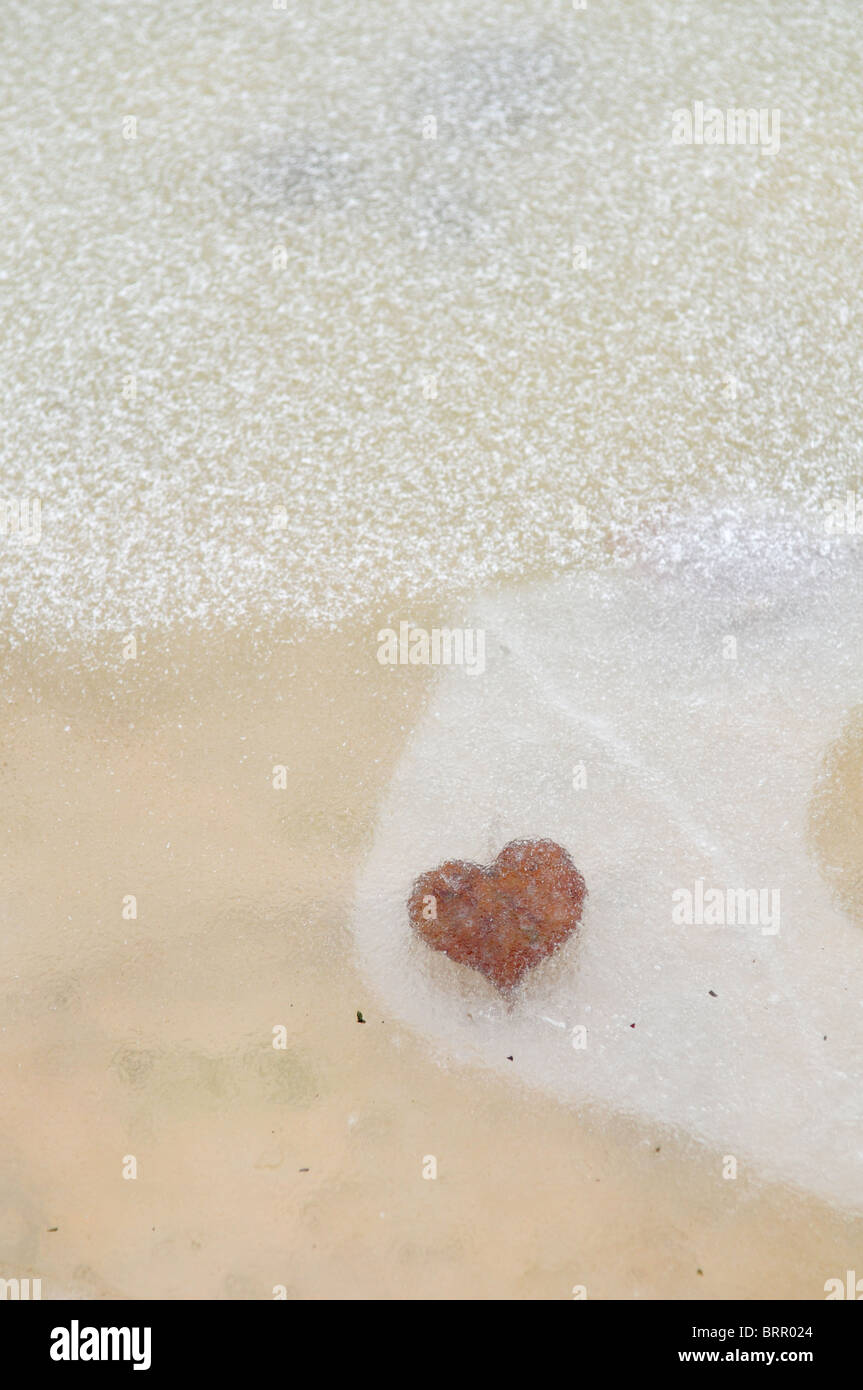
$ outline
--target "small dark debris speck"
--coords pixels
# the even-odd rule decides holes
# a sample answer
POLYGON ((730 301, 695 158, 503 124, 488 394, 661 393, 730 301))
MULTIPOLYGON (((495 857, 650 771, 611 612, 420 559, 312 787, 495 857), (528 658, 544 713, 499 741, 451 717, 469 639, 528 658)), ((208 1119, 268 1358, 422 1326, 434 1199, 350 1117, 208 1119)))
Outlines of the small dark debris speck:
POLYGON ((48 1228, 46 1229, 50 1232, 54 1232, 58 1231, 59 1228, 55 1227, 51 1227, 53 1228, 48 1228))
POLYGON ((507 1058, 507 1060, 513 1061, 513 1057, 512 1055, 508 1055, 507 1058))
POLYGON ((303 1167, 298 1170, 298 1171, 302 1173, 308 1172, 311 1170, 307 1167, 303 1167))
POLYGON ((708 991, 710 997, 717 998, 718 996, 715 991, 711 990, 708 991))
POLYGON ((360 1010, 357 1010, 356 1017, 358 1023, 363 1024, 366 1022, 362 1013, 360 1010))
POLYGON ((630 1028, 633 1029, 635 1029, 636 1025, 634 1022, 630 1024, 630 1028))
POLYGON ((657 1146, 655 1150, 656 1153, 659 1153, 661 1150, 661 1146, 657 1146))
POLYGON ((699 1268, 697 1270, 697 1275, 702 1276, 703 1274, 703 1270, 699 1268))

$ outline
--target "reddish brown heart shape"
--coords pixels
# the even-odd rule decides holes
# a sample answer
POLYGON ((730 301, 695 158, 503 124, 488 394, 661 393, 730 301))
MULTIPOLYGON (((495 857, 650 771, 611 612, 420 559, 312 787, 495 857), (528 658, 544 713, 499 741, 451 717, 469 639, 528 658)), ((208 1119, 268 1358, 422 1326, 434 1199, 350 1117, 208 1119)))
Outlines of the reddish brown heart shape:
POLYGON ((550 840, 519 840, 508 843, 488 868, 468 861, 450 861, 422 875, 413 884, 408 901, 409 918, 416 932, 432 947, 478 970, 503 991, 514 988, 524 973, 546 957, 578 926, 587 892, 585 882, 566 850, 550 840))

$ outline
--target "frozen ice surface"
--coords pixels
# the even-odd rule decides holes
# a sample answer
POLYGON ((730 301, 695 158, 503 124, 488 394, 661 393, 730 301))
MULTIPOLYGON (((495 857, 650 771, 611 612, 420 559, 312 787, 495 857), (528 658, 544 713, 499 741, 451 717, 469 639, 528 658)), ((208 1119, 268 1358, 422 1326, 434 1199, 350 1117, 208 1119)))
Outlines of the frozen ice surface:
POLYGON ((863 1208, 863 935, 835 905, 806 841, 810 799, 824 753, 863 690, 863 541, 850 536, 830 540, 795 523, 739 511, 712 512, 647 541, 629 568, 567 577, 479 602, 468 623, 487 630, 487 667, 482 677, 447 668, 395 772, 358 888, 354 927, 359 956, 386 1006, 431 1040, 442 1057, 499 1069, 576 1104, 584 1102, 672 1126, 766 1177, 787 1181, 856 1211, 863 1208), (413 876, 451 857, 489 861, 508 839, 549 836, 567 848, 586 878, 589 895, 580 931, 524 982, 511 1009, 481 977, 412 938, 404 902, 413 876), (739 925, 677 924, 672 907, 711 889, 768 890, 764 914, 739 925), (576 1048, 578 1026, 586 1028, 587 1047, 576 1048))
POLYGON ((0 544, 1 627, 19 643, 44 633, 54 646, 182 623, 248 625, 288 619, 299 628, 371 618, 393 593, 419 602, 594 559, 597 530, 663 498, 683 502, 708 494, 839 497, 858 480, 863 319, 856 307, 860 262, 863 32, 858 4, 759 0, 590 3, 584 11, 542 0, 414 0, 201 6, 198 0, 127 7, 105 0, 4 6, 4 269, 0 269, 3 499, 41 499, 42 542, 0 544), (671 112, 696 100, 781 111, 782 149, 770 158, 755 147, 672 147, 671 112), (582 531, 571 525, 576 506, 598 522, 582 531))

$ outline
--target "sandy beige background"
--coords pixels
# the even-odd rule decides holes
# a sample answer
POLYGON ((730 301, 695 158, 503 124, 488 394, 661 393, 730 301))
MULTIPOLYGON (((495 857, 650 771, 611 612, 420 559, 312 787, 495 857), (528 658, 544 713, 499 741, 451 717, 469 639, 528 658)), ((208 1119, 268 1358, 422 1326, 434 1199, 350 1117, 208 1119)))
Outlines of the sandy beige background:
MULTIPOLYGON (((44 1297, 269 1299, 280 1284, 289 1298, 569 1298, 583 1284, 590 1298, 821 1298, 825 1280, 859 1264, 861 1224, 793 1192, 722 1180, 719 1156, 691 1149, 667 1133, 596 1114, 576 1114, 482 1072, 447 1068, 370 994, 357 968, 347 927, 352 878, 372 834, 376 803, 435 673, 377 665, 374 627, 362 626, 293 643, 284 635, 256 643, 238 636, 139 643, 137 659, 123 662, 121 641, 106 644, 90 674, 33 651, 8 655, 3 718, 4 867, 0 1057, 4 1119, 0 1150, 0 1273, 42 1278, 44 1297), (126 894, 137 897, 137 920, 122 919, 126 894), (426 1155, 437 1157, 438 1179, 421 1177, 426 1155), (271 785, 277 763, 288 770, 285 791, 271 785), (137 1179, 123 1179, 125 1156, 137 1159, 137 1179), (286 1049, 271 1046, 276 1025, 287 1029, 286 1049)), ((830 810, 829 785, 818 805, 851 852, 855 826, 830 810)))

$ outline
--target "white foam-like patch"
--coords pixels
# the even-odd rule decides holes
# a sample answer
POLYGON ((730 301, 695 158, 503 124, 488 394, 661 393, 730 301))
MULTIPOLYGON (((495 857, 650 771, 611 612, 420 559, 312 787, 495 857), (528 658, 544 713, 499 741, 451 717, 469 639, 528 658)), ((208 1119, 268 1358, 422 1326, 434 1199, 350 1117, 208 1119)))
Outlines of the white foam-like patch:
POLYGON ((863 1202, 863 936, 834 903, 806 840, 810 799, 824 753, 863 692, 863 542, 850 535, 831 542, 792 523, 732 511, 707 515, 651 540, 629 570, 570 577, 478 603, 469 623, 487 630, 487 667, 483 676, 449 668, 402 756, 380 812, 374 845, 358 885, 354 929, 362 966, 388 1008, 427 1037, 442 1057, 498 1070, 560 1097, 674 1127, 713 1150, 768 1178, 784 1180, 856 1211, 863 1202), (508 839, 550 836, 568 849, 587 880, 589 896, 580 932, 527 978, 510 1007, 481 977, 424 946, 409 928, 404 901, 413 876, 451 857, 489 861, 508 839), (709 889, 767 890, 779 894, 779 932, 767 915, 741 925, 675 924, 672 905, 699 880, 709 889), (579 1026, 586 1029, 587 1047, 574 1047, 579 1026))

